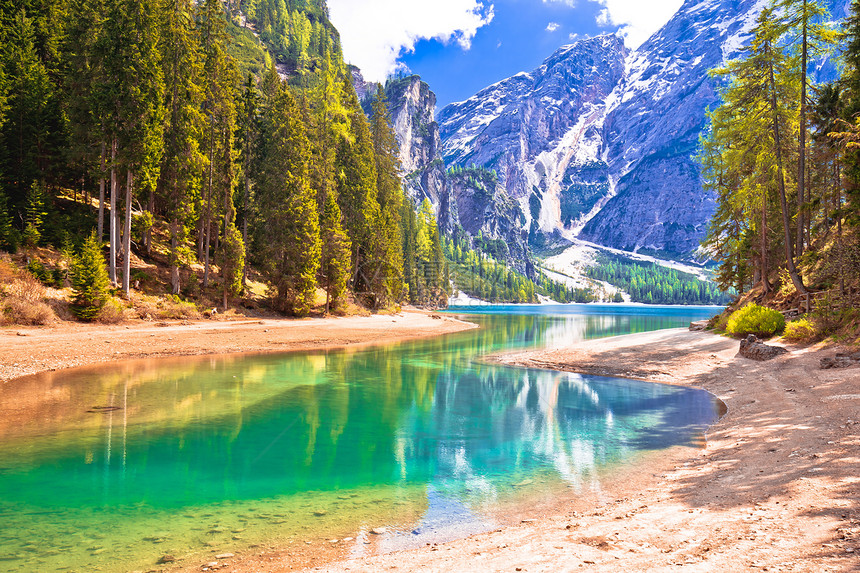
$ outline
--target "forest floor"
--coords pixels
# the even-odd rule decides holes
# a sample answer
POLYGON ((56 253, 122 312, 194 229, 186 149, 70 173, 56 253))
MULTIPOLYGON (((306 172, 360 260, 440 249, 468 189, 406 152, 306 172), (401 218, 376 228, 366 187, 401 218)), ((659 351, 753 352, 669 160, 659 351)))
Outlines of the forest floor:
POLYGON ((378 344, 438 335, 474 328, 473 324, 419 310, 406 309, 399 313, 331 318, 267 319, 237 317, 233 320, 129 321, 114 325, 94 324, 60 321, 48 326, 29 327, 17 326, 0 328, 0 384, 21 376, 65 368, 138 358, 217 354, 275 352, 328 349, 365 344, 378 344))
MULTIPOLYGON (((819 359, 837 353, 834 347, 789 347, 790 353, 763 364, 737 356, 738 341, 708 333, 668 330, 578 343, 565 348, 492 357, 493 361, 507 364, 631 378, 703 388, 718 396, 728 408, 727 414, 709 430, 702 448, 678 447, 648 456, 626 472, 601 482, 599 491, 558 501, 557 507, 546 510, 523 508, 515 521, 491 532, 421 549, 356 558, 317 566, 311 571, 634 571, 772 571, 812 572, 860 571, 860 367, 820 370, 819 359)), ((232 562, 225 571, 288 571, 297 565, 277 548, 232 562)))

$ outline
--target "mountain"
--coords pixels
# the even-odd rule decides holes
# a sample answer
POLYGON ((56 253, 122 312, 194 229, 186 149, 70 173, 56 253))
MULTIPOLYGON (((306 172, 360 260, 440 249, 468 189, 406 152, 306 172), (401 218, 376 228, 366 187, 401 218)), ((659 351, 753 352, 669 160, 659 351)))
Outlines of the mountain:
MULTIPOLYGON (((447 166, 476 166, 497 171, 500 184, 520 207, 531 244, 538 248, 577 238, 624 250, 662 253, 674 257, 691 257, 704 236, 714 208, 714 199, 704 192, 695 156, 699 138, 706 126, 706 110, 717 102, 716 86, 708 71, 738 54, 766 0, 687 0, 671 20, 638 49, 630 53, 616 36, 599 36, 562 47, 531 73, 521 73, 483 89, 468 100, 447 106, 438 113, 442 155, 447 166)), ((847 14, 848 0, 835 0, 829 8, 837 20, 847 14)), ((822 61, 819 75, 833 74, 832 63, 822 61)))
MULTIPOLYGON (((388 80, 385 89, 392 124, 400 149, 400 158, 406 191, 416 205, 428 197, 434 207, 439 225, 448 235, 456 235, 462 230, 471 236, 486 239, 479 244, 505 245, 502 255, 498 248, 493 249, 494 256, 522 273, 533 276, 522 213, 517 202, 512 199, 496 174, 485 168, 447 170, 440 154, 441 142, 439 126, 435 118, 436 96, 418 75, 388 80)), ((376 92, 376 84, 365 82, 358 69, 352 67, 353 83, 365 109, 369 115, 372 98, 376 92)))

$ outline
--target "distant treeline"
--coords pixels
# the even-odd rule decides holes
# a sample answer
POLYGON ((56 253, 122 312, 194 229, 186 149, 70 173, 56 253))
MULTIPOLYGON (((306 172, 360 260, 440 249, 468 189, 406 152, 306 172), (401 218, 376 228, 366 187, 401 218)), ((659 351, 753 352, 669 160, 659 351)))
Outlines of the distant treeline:
POLYGON ((718 285, 709 281, 703 281, 692 275, 647 262, 634 262, 612 255, 600 255, 596 266, 588 268, 587 277, 607 282, 622 289, 629 294, 633 302, 660 304, 682 304, 721 305, 728 304, 733 298, 734 292, 725 293, 721 291, 718 285))

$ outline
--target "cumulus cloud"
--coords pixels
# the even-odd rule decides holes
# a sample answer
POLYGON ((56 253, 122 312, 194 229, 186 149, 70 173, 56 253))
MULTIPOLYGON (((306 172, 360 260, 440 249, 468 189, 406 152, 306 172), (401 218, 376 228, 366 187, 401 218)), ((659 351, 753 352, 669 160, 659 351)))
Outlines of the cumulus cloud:
POLYGON ((549 22, 545 30, 551 33, 554 32, 560 28, 560 24, 559 24, 555 22, 549 22))
POLYGON ((372 3, 349 0, 329 0, 328 4, 331 20, 340 32, 345 60, 361 68, 364 77, 369 80, 381 81, 402 66, 396 61, 402 54, 411 52, 418 41, 424 39, 436 39, 445 43, 456 42, 465 50, 469 49, 478 29, 490 23, 494 17, 493 4, 485 4, 478 0, 435 0, 431 3, 424 0, 376 0, 372 3))
MULTIPOLYGON (((597 23, 602 26, 618 26, 620 34, 625 38, 625 43, 632 48, 637 48, 672 17, 682 4, 684 0, 661 0, 654 2, 645 2, 641 0, 597 0, 604 8, 597 17, 597 23)), ((551 0, 555 1, 567 1, 565 0, 551 0)))

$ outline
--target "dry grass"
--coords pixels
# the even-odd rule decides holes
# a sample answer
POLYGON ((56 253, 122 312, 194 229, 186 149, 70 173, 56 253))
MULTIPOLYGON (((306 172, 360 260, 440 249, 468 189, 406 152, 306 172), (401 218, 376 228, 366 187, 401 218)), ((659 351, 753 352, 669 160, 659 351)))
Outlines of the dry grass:
POLYGON ((157 297, 142 295, 133 295, 131 300, 136 317, 145 320, 164 320, 169 319, 192 320, 200 319, 202 314, 194 303, 184 301, 178 297, 171 295, 166 295, 162 297, 157 297))
POLYGON ((46 288, 34 277, 28 273, 20 271, 14 267, 9 259, 5 257, 0 259, 0 324, 37 325, 45 325, 57 321, 57 316, 52 307, 46 304, 46 288))

